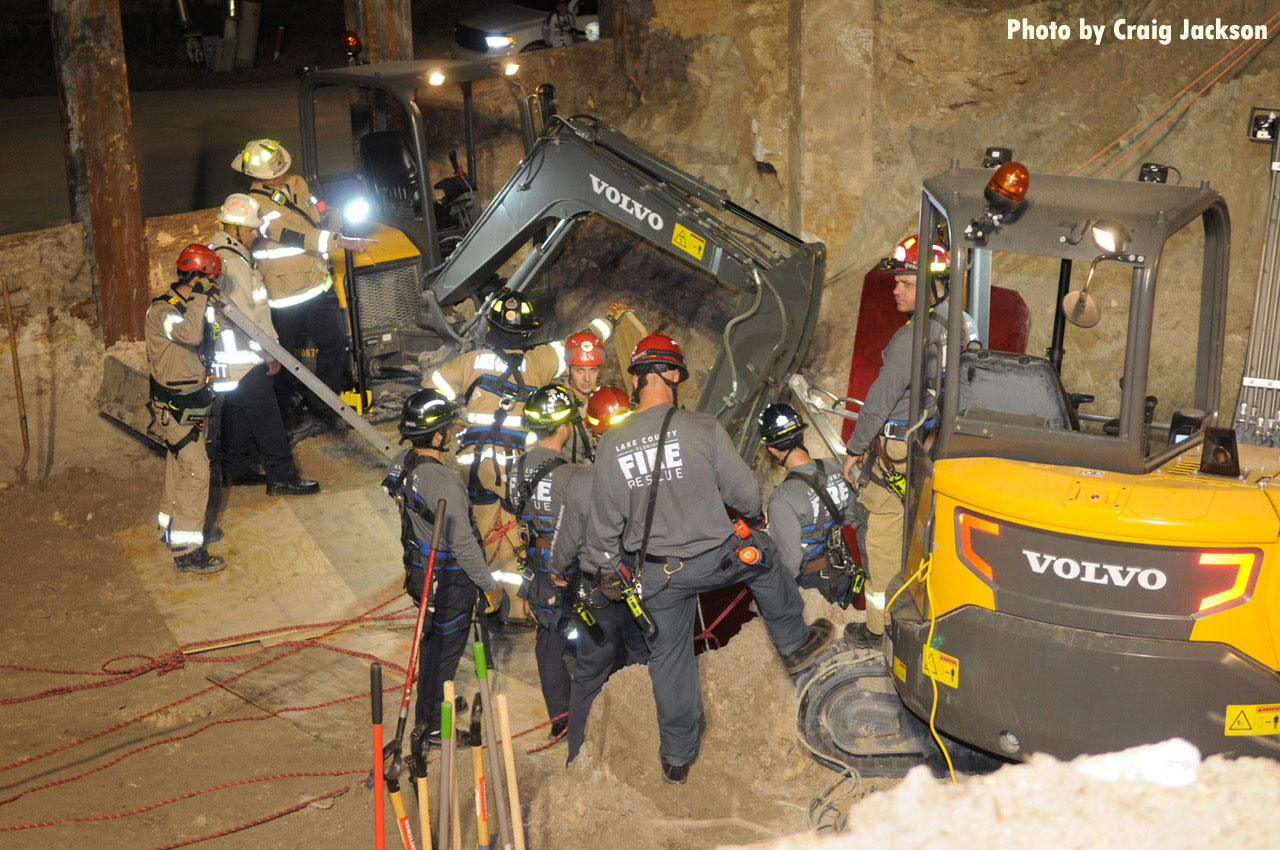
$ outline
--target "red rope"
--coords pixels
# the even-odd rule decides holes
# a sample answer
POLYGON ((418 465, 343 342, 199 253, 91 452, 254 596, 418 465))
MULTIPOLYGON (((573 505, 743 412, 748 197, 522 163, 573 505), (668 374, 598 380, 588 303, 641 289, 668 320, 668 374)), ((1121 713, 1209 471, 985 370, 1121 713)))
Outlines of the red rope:
POLYGON ((129 811, 110 814, 69 817, 54 820, 0 827, 0 833, 42 828, 71 823, 101 822, 125 818, 141 814, 188 799, 217 791, 281 779, 341 776, 367 773, 367 768, 362 768, 343 771, 327 771, 284 773, 233 781, 186 793, 129 811))
MULTIPOLYGON (((109 768, 134 755, 162 745, 189 739, 216 726, 245 722, 252 722, 266 720, 287 712, 299 712, 316 710, 368 697, 369 691, 336 699, 312 706, 286 706, 264 714, 222 719, 209 722, 190 732, 150 742, 130 750, 109 761, 81 773, 29 788, 11 797, 0 801, 0 806, 7 805, 33 793, 73 782, 109 768)), ((384 693, 398 691, 401 686, 394 685, 384 688, 384 693)))
POLYGON ((247 823, 196 838, 168 844, 151 850, 172 850, 235 833, 270 821, 310 806, 323 800, 338 796, 349 791, 352 786, 348 785, 310 799, 303 802, 247 823))
MULTIPOLYGON (((9 764, 0 766, 0 772, 47 757, 127 727, 149 717, 222 687, 229 683, 269 665, 299 652, 303 648, 312 644, 307 641, 299 641, 287 651, 266 660, 226 679, 162 706, 71 742, 66 743, 42 753, 21 758, 9 764)), ((344 623, 357 621, 390 604, 398 598, 399 593, 350 620, 339 622, 344 623)), ((322 639, 337 629, 319 636, 322 639)))
POLYGON ((705 630, 694 637, 693 641, 703 640, 715 642, 717 648, 720 648, 721 644, 717 637, 712 633, 715 628, 737 605, 746 595, 748 591, 745 586, 729 605, 712 622, 705 630))
MULTIPOLYGON (((556 744, 563 740, 567 733, 567 725, 557 736, 544 745, 527 750, 525 754, 534 754, 539 753, 551 748, 556 744)), ((558 716, 518 734, 512 736, 513 740, 524 735, 529 734, 536 730, 552 724, 557 721, 567 717, 568 711, 558 716)))

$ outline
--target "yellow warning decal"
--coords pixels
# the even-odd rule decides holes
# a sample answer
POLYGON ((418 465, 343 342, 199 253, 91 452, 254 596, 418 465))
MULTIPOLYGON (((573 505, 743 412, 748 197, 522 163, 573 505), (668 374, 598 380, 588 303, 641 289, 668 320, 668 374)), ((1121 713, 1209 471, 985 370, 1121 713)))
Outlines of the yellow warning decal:
POLYGON ((706 239, 694 233, 679 223, 675 223, 672 240, 672 244, 701 261, 703 257, 706 243, 706 239))
POLYGON ((1280 735, 1280 704, 1255 704, 1251 705, 1228 705, 1226 709, 1224 729, 1224 736, 1243 736, 1280 735))
POLYGON ((929 646, 925 646, 923 652, 923 659, 922 668, 926 675, 939 682, 958 689, 959 659, 941 652, 929 646))
POLYGON ((895 676, 905 683, 906 681, 906 668, 904 662, 896 656, 893 657, 893 672, 895 676))

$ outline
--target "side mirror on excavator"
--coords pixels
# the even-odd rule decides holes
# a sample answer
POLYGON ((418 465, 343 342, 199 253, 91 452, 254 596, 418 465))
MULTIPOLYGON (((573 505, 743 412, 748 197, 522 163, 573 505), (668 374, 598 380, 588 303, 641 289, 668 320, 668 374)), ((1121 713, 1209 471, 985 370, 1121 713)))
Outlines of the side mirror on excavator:
POLYGON ((1085 284, 1082 290, 1067 293, 1062 299, 1061 306, 1066 319, 1076 326, 1083 328, 1092 328, 1100 322, 1101 312, 1096 301, 1088 292, 1091 283, 1098 264, 1107 255, 1100 255, 1093 260, 1088 271, 1085 284))

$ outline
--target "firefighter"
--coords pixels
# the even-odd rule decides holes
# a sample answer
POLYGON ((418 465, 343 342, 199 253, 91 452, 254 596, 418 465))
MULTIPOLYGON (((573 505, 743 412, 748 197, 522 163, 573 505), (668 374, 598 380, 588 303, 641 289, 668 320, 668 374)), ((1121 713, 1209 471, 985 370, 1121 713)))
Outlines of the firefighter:
POLYGON ((795 582, 777 567, 763 523, 761 494, 756 480, 718 420, 708 414, 678 409, 678 389, 689 374, 680 345, 666 335, 652 334, 638 342, 629 361, 636 411, 600 439, 586 540, 587 559, 605 572, 606 586, 632 578, 658 630, 649 638, 651 675, 660 731, 663 780, 682 785, 698 752, 705 723, 692 638, 698 594, 742 581, 749 586, 786 670, 794 675, 808 668, 832 638, 833 624, 822 618, 807 626, 803 617, 803 603, 795 582), (741 516, 736 522, 729 519, 725 505, 741 516))
POLYGON ((225 560, 206 550, 205 517, 209 499, 210 463, 206 450, 207 426, 215 400, 212 388, 213 346, 211 319, 206 315, 209 297, 217 291, 215 280, 223 269, 218 255, 205 245, 192 244, 183 249, 177 260, 178 279, 167 292, 152 301, 146 313, 145 338, 150 368, 150 411, 153 417, 148 431, 167 446, 166 474, 157 527, 174 556, 176 571, 210 575, 225 568, 225 560))
MULTIPOLYGON (((846 607, 851 601, 853 583, 852 564, 842 538, 837 538, 853 503, 851 488, 843 477, 840 464, 830 459, 813 459, 807 451, 804 432, 808 426, 792 405, 776 403, 764 407, 758 417, 761 440, 771 458, 787 470, 786 477, 771 494, 768 505, 768 531, 776 545, 780 567, 796 579, 799 586, 818 590, 827 601, 846 607), (827 550, 831 541, 841 550, 834 553, 827 550)), ((857 624, 852 633, 846 630, 846 637, 869 642, 864 624, 857 624)))
POLYGON ((521 527, 524 544, 524 581, 521 592, 536 623, 535 653, 541 687, 549 718, 553 718, 550 738, 557 739, 568 725, 563 716, 569 708, 570 675, 564 656, 569 647, 564 590, 550 577, 549 566, 552 543, 562 514, 566 508, 570 482, 584 469, 568 461, 563 452, 579 418, 571 389, 561 384, 553 383, 539 388, 528 399, 522 413, 524 424, 537 438, 536 444, 514 461, 507 482, 507 499, 521 527))
MULTIPOLYGON (((868 575, 865 590, 867 628, 875 638, 883 634, 887 586, 900 567, 904 511, 907 419, 909 415, 913 328, 909 322, 895 333, 883 350, 881 371, 868 391, 854 431, 847 444, 843 470, 847 482, 857 485, 860 479, 859 500, 868 512, 866 543, 868 575)), ((892 256, 880 260, 880 268, 893 274, 895 281, 893 293, 897 310, 909 314, 915 310, 919 251, 919 237, 913 234, 896 245, 892 256)), ((929 336, 945 343, 950 257, 944 246, 934 243, 930 250, 929 336)), ((977 337, 971 317, 963 316, 970 342, 977 337)))
MULTIPOLYGON (((318 493, 319 483, 299 476, 271 381, 280 370, 279 362, 262 353, 260 346, 223 319, 216 344, 215 361, 221 368, 213 389, 223 394, 221 421, 221 455, 223 475, 228 484, 265 484, 268 496, 318 493), (266 472, 255 471, 255 453, 266 472)), ((217 215, 219 226, 208 242, 222 260, 224 272, 220 288, 222 298, 232 303, 272 339, 276 338, 268 307, 266 287, 250 253, 259 235, 257 228, 262 224, 257 202, 247 194, 229 194, 217 215)))
MULTIPOLYGON (((347 362, 346 322, 335 291, 328 253, 333 247, 364 253, 370 241, 347 237, 323 227, 323 208, 301 176, 289 173, 291 158, 286 149, 273 139, 251 140, 231 164, 234 169, 255 179, 248 193, 258 202, 263 240, 253 253, 266 284, 271 315, 281 345, 292 352, 302 331, 307 333, 317 348, 314 373, 337 394, 347 362)), ((285 371, 277 376, 275 387, 285 418, 294 421, 295 407, 291 400, 302 388, 297 379, 285 371)), ((306 392, 307 406, 329 428, 344 428, 341 418, 310 392, 306 392)))
POLYGON ((561 0, 556 5, 555 10, 547 15, 543 23, 543 29, 547 36, 549 46, 554 47, 571 45, 586 37, 585 31, 578 29, 575 14, 570 10, 567 2, 561 0))
MULTIPOLYGON (((612 673, 629 663, 647 663, 650 653, 642 632, 627 607, 604 596, 596 570, 588 561, 579 559, 588 515, 595 467, 589 465, 573 475, 553 543, 549 567, 551 581, 573 595, 597 622, 603 643, 584 636, 585 629, 580 626, 569 698, 567 763, 575 758, 584 742, 586 723, 592 703, 612 673), (570 579, 575 568, 579 571, 576 582, 570 579)), ((631 412, 629 396, 619 388, 606 385, 593 392, 587 404, 588 428, 597 439, 631 412)))
POLYGON ((466 644, 478 592, 485 593, 488 612, 497 610, 504 595, 489 570, 463 484, 457 473, 442 464, 442 456, 459 431, 458 406, 435 389, 418 390, 405 401, 399 424, 401 442, 410 441, 411 447, 397 455, 389 467, 381 486, 397 502, 401 519, 401 539, 404 549, 405 588, 416 605, 421 601, 426 564, 436 521, 444 522, 435 563, 430 603, 433 612, 420 644, 415 727, 425 729, 431 743, 439 744, 440 712, 444 682, 453 679, 466 644), (447 502, 443 519, 435 515, 441 498, 447 502))
POLYGON ((578 331, 565 340, 568 387, 572 393, 578 415, 575 419, 566 452, 569 459, 575 463, 591 462, 594 458, 594 441, 584 423, 583 411, 589 398, 599 385, 600 370, 604 363, 604 341, 591 331, 578 331))
MULTIPOLYGON (((514 520, 499 495, 510 463, 537 439, 522 423, 523 406, 532 390, 550 382, 565 371, 565 345, 561 340, 526 348, 528 336, 542 325, 529 301, 518 293, 506 288, 495 294, 487 313, 487 347, 455 357, 424 379, 423 386, 436 389, 450 400, 466 406, 465 425, 459 440, 458 463, 465 468, 466 483, 491 566, 496 571, 515 574, 518 570, 516 553, 521 541, 514 520)), ((598 320, 592 327, 607 330, 630 308, 618 302, 610 306, 608 321, 598 320)))

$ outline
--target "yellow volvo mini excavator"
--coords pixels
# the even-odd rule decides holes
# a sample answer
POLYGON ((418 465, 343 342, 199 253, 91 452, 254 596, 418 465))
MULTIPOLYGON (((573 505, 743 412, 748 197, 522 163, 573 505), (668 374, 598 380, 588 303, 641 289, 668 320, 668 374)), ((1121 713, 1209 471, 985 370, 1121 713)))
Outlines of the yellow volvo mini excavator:
POLYGON ((1066 758, 1178 737, 1192 741, 1204 753, 1280 757, 1280 481, 1280 449, 1237 445, 1229 413, 1220 418, 1230 221, 1223 197, 1209 187, 1032 174, 1010 161, 997 169, 953 167, 923 182, 919 233, 938 233, 954 257, 951 289, 986 337, 992 279, 1021 292, 1036 315, 1054 315, 1048 358, 996 351, 965 341, 962 310, 951 309, 946 343, 928 339, 927 303, 916 306, 902 575, 889 588, 891 619, 881 661, 848 651, 827 660, 812 675, 801 709, 801 728, 824 761, 891 772, 937 751, 928 724, 945 739, 1018 761, 1039 751, 1066 758), (912 714, 894 712, 889 684, 912 714), (1102 413, 1082 413, 1096 393, 1102 413), (1067 324, 1073 325, 1070 352, 1064 359, 1067 324))

